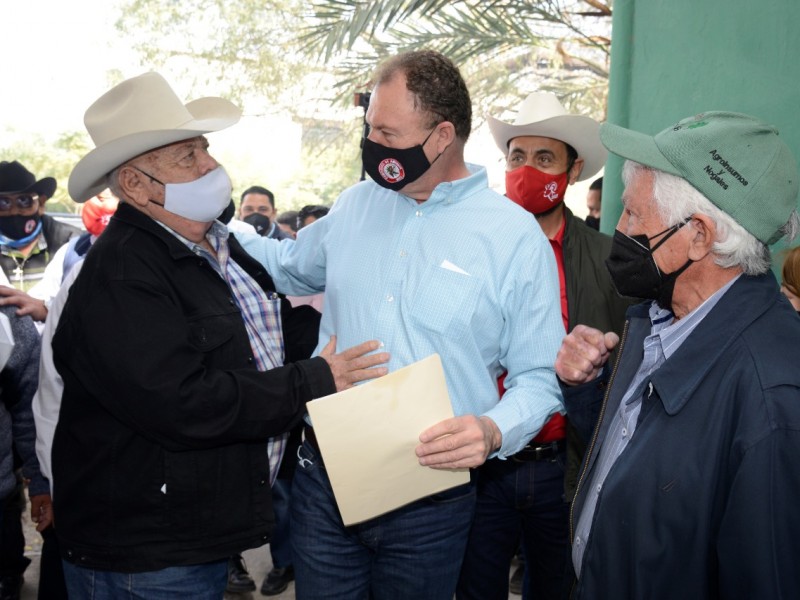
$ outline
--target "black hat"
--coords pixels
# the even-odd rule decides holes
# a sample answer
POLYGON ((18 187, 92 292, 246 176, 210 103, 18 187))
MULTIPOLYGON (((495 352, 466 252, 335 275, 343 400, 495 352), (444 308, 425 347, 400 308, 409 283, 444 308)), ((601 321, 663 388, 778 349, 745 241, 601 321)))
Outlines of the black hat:
POLYGON ((36 177, 17 161, 9 162, 3 160, 0 164, 0 193, 12 194, 30 192, 50 199, 57 188, 57 181, 52 177, 46 177, 36 182, 36 177))

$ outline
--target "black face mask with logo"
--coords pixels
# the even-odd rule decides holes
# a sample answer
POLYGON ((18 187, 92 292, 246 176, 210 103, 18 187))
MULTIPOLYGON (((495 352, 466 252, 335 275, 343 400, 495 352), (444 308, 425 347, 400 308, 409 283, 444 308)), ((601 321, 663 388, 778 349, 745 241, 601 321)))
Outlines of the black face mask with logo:
POLYGON ((634 298, 656 300, 660 307, 670 309, 676 278, 694 262, 689 260, 677 270, 667 274, 661 272, 654 260, 653 253, 691 219, 690 218, 649 238, 644 235, 628 236, 618 230, 615 231, 609 256, 605 263, 616 289, 620 295, 634 298), (653 248, 649 241, 667 233, 653 248))
POLYGON ((41 216, 36 212, 35 214, 26 216, 20 215, 5 216, 0 218, 0 234, 11 240, 18 241, 24 240, 32 235, 37 229, 40 223, 41 216))
POLYGON ((428 135, 422 143, 405 149, 399 149, 387 147, 372 141, 367 138, 363 139, 362 158, 364 169, 377 184, 385 188, 396 191, 417 180, 428 171, 433 163, 428 160, 423 149, 425 144, 436 129, 435 127, 428 135))

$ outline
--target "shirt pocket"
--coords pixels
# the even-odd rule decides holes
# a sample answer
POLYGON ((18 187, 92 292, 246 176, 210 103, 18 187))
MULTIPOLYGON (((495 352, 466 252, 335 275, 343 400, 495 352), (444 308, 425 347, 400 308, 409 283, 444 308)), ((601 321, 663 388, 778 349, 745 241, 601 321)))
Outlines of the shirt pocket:
POLYGON ((428 265, 420 275, 419 282, 415 289, 411 290, 411 319, 419 327, 445 336, 458 338, 469 333, 483 287, 482 281, 472 276, 456 272, 433 265, 428 265))

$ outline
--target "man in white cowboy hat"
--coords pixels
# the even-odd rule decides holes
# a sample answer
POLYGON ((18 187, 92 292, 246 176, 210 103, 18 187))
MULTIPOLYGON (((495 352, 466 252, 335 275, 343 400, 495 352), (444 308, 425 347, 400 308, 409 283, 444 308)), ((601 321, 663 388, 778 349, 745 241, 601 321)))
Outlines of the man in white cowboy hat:
MULTIPOLYGON (((592 176, 602 167, 607 155, 599 139, 597 122, 589 117, 569 114, 554 94, 533 92, 520 105, 513 124, 489 117, 489 126, 498 147, 506 158, 506 195, 533 215, 549 240, 558 267, 560 288, 560 312, 566 332, 581 323, 621 332, 627 303, 616 292, 603 262, 610 250, 611 238, 589 228, 564 205, 564 196, 568 185, 592 176)), ((519 453, 505 461, 489 460, 478 472, 478 504, 458 588, 458 598, 483 600, 507 597, 509 565, 521 535, 527 578, 522 590, 524 598, 559 598, 562 592, 568 548, 567 524, 568 504, 582 455, 583 441, 579 439, 561 414, 555 414, 519 453)))
POLYGON ((74 200, 83 202, 108 186, 121 202, 117 211, 88 254, 70 292, 52 343, 54 361, 65 386, 53 442, 52 467, 57 528, 69 594, 77 598, 115 598, 130 594, 151 598, 221 598, 226 586, 228 556, 268 542, 272 524, 270 484, 280 464, 284 435, 303 414, 305 402, 384 372, 382 368, 369 369, 387 359, 385 353, 362 357, 379 346, 375 341, 335 355, 335 339, 318 358, 282 364, 309 355, 316 339, 317 323, 297 316, 274 291, 268 274, 245 254, 217 218, 230 203, 231 183, 223 168, 210 156, 204 134, 236 124, 241 110, 222 98, 203 98, 184 105, 160 74, 148 73, 122 82, 99 98, 85 113, 86 128, 97 146, 74 167, 68 184, 74 200))
POLYGON ((652 136, 609 124, 601 126, 600 137, 609 150, 627 159, 623 169, 623 211, 615 232, 608 267, 618 291, 647 301, 630 308, 622 340, 614 333, 580 325, 564 339, 555 365, 571 420, 591 438, 571 511, 572 564, 578 577, 572 598, 587 600, 705 598, 800 598, 799 498, 800 494, 800 373, 797 346, 800 335, 800 319, 780 290, 770 267, 770 244, 797 235, 800 177, 794 157, 775 127, 744 114, 715 111, 687 117, 652 136), (608 351, 619 343, 618 356, 612 368, 608 351))
POLYGON ((71 238, 81 233, 78 228, 60 222, 45 213, 45 203, 55 192, 58 182, 52 177, 45 177, 39 180, 18 161, 1 161, 0 166, 0 265, 7 279, 16 289, 27 292, 41 280, 46 266, 59 248, 71 238))

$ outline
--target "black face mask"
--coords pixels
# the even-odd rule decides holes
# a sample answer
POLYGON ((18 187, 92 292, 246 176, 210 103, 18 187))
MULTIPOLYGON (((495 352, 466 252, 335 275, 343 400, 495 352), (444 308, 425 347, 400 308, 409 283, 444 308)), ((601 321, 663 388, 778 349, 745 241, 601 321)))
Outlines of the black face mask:
POLYGON ((0 218, 0 234, 11 240, 20 241, 32 235, 37 229, 39 225, 41 217, 38 213, 26 216, 20 215, 7 216, 0 218))
POLYGON ((585 222, 587 226, 594 229, 599 231, 599 229, 600 219, 596 217, 590 216, 586 216, 585 218, 585 222))
POLYGON ((222 213, 218 218, 218 220, 227 225, 233 217, 235 213, 235 204, 232 198, 230 202, 222 213))
POLYGON ((610 255, 605 263, 619 295, 643 299, 656 300, 660 307, 670 309, 675 282, 678 276, 686 270, 693 261, 689 259, 682 267, 666 275, 660 271, 653 258, 653 253, 691 219, 686 220, 649 238, 644 235, 628 236, 615 229, 610 255), (650 240, 667 233, 654 247, 650 248, 650 240))
POLYGON ((362 158, 364 169, 377 184, 385 188, 396 191, 417 180, 428 171, 432 164, 426 157, 423 147, 435 130, 435 127, 428 135, 422 143, 412 147, 403 149, 390 148, 372 141, 367 138, 363 139, 362 158))

